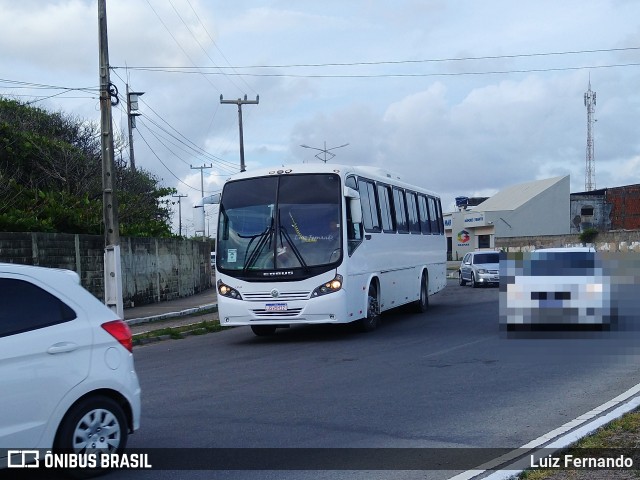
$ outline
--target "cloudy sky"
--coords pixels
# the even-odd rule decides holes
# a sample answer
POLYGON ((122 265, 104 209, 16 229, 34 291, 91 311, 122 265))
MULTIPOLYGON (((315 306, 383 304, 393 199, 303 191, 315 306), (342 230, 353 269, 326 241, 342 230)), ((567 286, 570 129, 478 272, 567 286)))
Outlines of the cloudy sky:
MULTIPOLYGON (((300 147, 336 148, 333 163, 374 165, 388 168, 408 180, 441 193, 446 211, 452 209, 454 196, 490 195, 505 187, 532 180, 570 174, 572 192, 584 191, 587 114, 582 98, 590 80, 597 99, 594 129, 597 188, 640 183, 640 5, 637 0, 313 0, 107 0, 111 79, 123 96, 128 82, 133 91, 144 91, 134 138, 136 163, 188 196, 183 204, 183 227, 192 229, 189 207, 200 195, 200 171, 189 168, 205 165, 204 192, 217 191, 229 174, 239 171, 238 117, 236 105, 220 105, 220 95, 227 99, 259 97, 259 104, 243 107, 246 168, 316 161, 316 151, 300 147)), ((0 94, 99 122, 97 0, 0 0, 0 94)), ((126 107, 123 102, 113 110, 116 128, 126 132, 126 107)), ((128 147, 121 154, 127 160, 128 147)))

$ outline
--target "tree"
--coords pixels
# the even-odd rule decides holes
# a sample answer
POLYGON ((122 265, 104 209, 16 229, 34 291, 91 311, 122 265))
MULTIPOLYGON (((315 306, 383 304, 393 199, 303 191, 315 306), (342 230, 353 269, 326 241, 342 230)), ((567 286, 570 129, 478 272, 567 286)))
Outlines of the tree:
MULTIPOLYGON (((97 125, 59 112, 53 113, 13 100, 0 97, 0 231, 32 231, 99 234, 103 232, 102 213, 102 177, 100 132, 97 125)), ((176 189, 161 186, 158 178, 146 170, 131 171, 123 161, 118 161, 115 167, 121 234, 128 236, 171 236, 170 220, 171 210, 168 198, 176 189)))

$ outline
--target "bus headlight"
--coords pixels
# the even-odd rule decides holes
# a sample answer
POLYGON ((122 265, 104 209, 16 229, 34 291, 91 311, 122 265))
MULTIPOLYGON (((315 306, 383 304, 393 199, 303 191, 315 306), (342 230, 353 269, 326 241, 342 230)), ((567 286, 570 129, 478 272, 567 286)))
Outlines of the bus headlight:
POLYGON ((338 291, 342 288, 343 281, 343 277, 338 274, 332 280, 319 286, 313 291, 311 296, 312 298, 324 295, 338 291))
POLYGON ((242 300, 240 293, 235 289, 227 285, 220 280, 218 280, 217 285, 217 290, 219 294, 225 297, 240 300, 242 300))

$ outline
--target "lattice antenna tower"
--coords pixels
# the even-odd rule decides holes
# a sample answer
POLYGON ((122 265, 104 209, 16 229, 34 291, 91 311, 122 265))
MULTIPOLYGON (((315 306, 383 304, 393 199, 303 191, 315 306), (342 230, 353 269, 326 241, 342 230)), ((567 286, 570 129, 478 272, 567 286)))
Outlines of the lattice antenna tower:
POLYGON ((587 109, 587 134, 586 157, 585 182, 585 191, 591 191, 596 188, 595 171, 594 145, 593 132, 593 128, 596 99, 596 92, 591 90, 590 75, 589 78, 588 91, 584 93, 584 104, 587 109))

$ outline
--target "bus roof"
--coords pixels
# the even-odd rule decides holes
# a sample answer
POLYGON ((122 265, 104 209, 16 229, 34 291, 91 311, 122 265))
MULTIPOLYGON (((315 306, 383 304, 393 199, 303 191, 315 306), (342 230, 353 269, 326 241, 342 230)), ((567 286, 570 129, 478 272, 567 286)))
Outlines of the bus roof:
POLYGON ((370 166, 352 166, 336 164, 314 163, 305 163, 303 164, 294 164, 285 166, 257 169, 257 170, 241 172, 230 177, 228 181, 265 176, 283 174, 322 173, 335 173, 343 177, 353 174, 377 181, 431 195, 436 197, 440 196, 436 193, 428 189, 403 181, 399 175, 383 168, 370 166))

